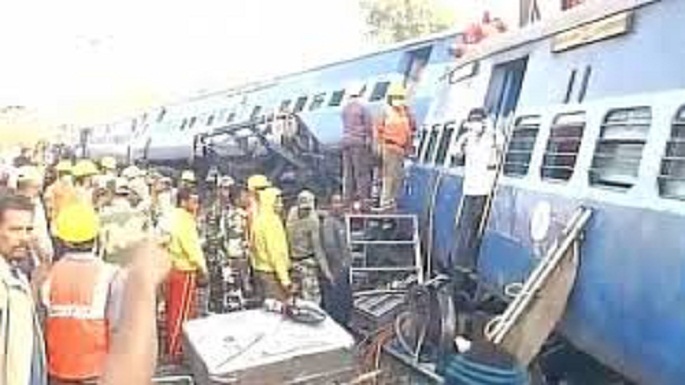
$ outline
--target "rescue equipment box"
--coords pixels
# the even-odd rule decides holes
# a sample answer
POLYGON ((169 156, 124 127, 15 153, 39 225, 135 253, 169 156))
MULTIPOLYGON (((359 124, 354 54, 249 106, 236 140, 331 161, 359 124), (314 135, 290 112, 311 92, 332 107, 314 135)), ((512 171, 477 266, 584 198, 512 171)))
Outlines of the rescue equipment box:
POLYGON ((354 341, 349 333, 328 316, 321 324, 313 325, 297 323, 279 314, 256 309, 211 316, 187 322, 184 326, 184 350, 197 384, 236 384, 245 385, 268 384, 328 384, 348 381, 354 377, 355 364, 353 351, 354 341))

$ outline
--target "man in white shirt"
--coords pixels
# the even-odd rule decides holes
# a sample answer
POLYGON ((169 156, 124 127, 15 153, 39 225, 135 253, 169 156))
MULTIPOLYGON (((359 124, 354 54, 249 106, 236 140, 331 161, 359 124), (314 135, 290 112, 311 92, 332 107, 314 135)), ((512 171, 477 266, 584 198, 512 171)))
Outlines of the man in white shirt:
POLYGON ((457 139, 457 154, 465 156, 463 195, 456 225, 456 233, 457 237, 450 258, 449 270, 466 271, 473 271, 476 267, 481 235, 480 230, 488 198, 493 190, 497 174, 497 165, 500 152, 503 146, 503 139, 501 134, 497 131, 489 120, 485 110, 481 108, 471 110, 465 124, 467 131, 457 139))

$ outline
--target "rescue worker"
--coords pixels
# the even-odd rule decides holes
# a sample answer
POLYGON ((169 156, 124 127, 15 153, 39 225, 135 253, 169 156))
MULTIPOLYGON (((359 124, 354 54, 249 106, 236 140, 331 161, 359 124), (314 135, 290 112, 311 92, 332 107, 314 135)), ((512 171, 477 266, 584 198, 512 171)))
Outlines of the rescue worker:
POLYGON ((49 232, 46 213, 40 195, 43 177, 39 171, 35 166, 23 166, 18 170, 17 181, 17 194, 29 198, 34 205, 34 211, 33 234, 30 253, 32 258, 23 259, 30 264, 23 266, 25 274, 30 277, 34 268, 42 264, 51 262, 53 255, 53 247, 51 238, 49 232))
POLYGON ((45 337, 47 350, 48 370, 51 384, 82 384, 95 382, 102 375, 106 356, 109 350, 110 333, 116 324, 117 314, 113 310, 118 308, 117 297, 121 295, 116 288, 115 280, 118 272, 117 268, 97 258, 94 249, 99 230, 99 220, 93 206, 86 203, 80 202, 69 206, 60 212, 55 224, 56 234, 65 244, 65 254, 51 269, 41 291, 41 302, 45 309, 45 337))
POLYGON ((352 262, 351 250, 347 240, 346 228, 344 214, 344 202, 340 194, 334 194, 331 198, 329 211, 323 214, 321 236, 327 264, 331 273, 331 278, 322 277, 321 281, 322 285, 323 308, 335 321, 344 326, 348 325, 351 315, 353 300, 350 282, 349 269, 352 262))
POLYGON ((405 157, 412 153, 412 136, 416 129, 416 123, 406 103, 406 91, 400 83, 393 83, 388 91, 387 100, 388 104, 384 109, 376 129, 376 151, 381 160, 381 178, 382 182, 380 208, 385 210, 394 208, 402 186, 403 176, 403 166, 405 157))
POLYGON ((108 188, 113 189, 114 187, 113 185, 117 176, 117 163, 115 158, 110 156, 104 156, 100 161, 100 166, 101 172, 97 179, 97 183, 98 187, 104 188, 108 188))
POLYGON ((199 203, 197 194, 192 189, 184 188, 178 191, 177 198, 177 206, 172 213, 168 227, 170 238, 169 250, 172 258, 172 270, 168 278, 166 296, 166 309, 167 353, 170 360, 175 363, 179 363, 181 358, 181 342, 182 324, 187 320, 193 318, 196 300, 196 288, 198 279, 203 280, 207 277, 207 266, 200 242, 196 220, 193 213, 197 212, 199 203))
POLYGON ((247 181, 247 193, 248 197, 247 208, 247 224, 248 232, 247 236, 248 244, 252 245, 253 228, 252 224, 257 215, 260 206, 259 201, 259 193, 272 185, 265 175, 257 174, 249 177, 247 181))
POLYGON ((321 300, 321 294, 319 284, 319 275, 330 281, 333 278, 328 266, 324 251, 321 245, 321 233, 319 217, 316 211, 314 194, 309 191, 305 190, 298 194, 296 207, 292 207, 287 217, 287 230, 293 274, 293 280, 297 285, 303 299, 319 304, 321 300))
POLYGON ((74 183, 77 199, 81 202, 92 204, 94 199, 94 186, 93 179, 98 173, 97 167, 92 161, 85 159, 77 161, 73 169, 74 183))
POLYGON ((450 273, 455 267, 460 270, 471 270, 475 269, 480 240, 482 221, 488 198, 494 188, 497 172, 498 157, 503 145, 503 138, 495 129, 487 117, 486 111, 482 108, 475 108, 470 111, 465 125, 468 130, 457 139, 456 146, 459 155, 465 156, 463 195, 455 232, 457 237, 450 257, 449 266, 445 266, 450 273))
POLYGON ((47 213, 50 223, 55 220, 60 209, 72 203, 76 200, 76 193, 73 182, 72 173, 72 166, 70 161, 63 160, 57 163, 55 167, 55 170, 57 174, 57 180, 47 188, 44 195, 47 213))
POLYGON ((349 204, 356 200, 360 201, 365 208, 371 196, 371 181, 373 169, 373 154, 372 150, 373 128, 372 116, 362 101, 361 97, 365 89, 365 84, 354 84, 347 87, 347 91, 350 98, 342 111, 343 137, 343 192, 345 199, 349 204))
POLYGON ((4 385, 47 385, 45 352, 40 323, 35 309, 32 290, 26 277, 16 266, 21 260, 30 257, 28 252, 31 242, 31 235, 33 224, 33 205, 28 198, 5 192, 0 198, 0 312, 0 343, 3 349, 0 361, 0 382, 4 385))
POLYGON ((286 235, 282 220, 277 211, 278 201, 280 197, 280 190, 274 187, 267 187, 259 193, 259 208, 253 224, 253 253, 251 261, 254 274, 256 295, 260 301, 269 298, 285 301, 293 290, 292 282, 289 274, 289 270, 291 266, 286 235))
POLYGON ((122 171, 122 176, 128 180, 130 190, 133 194, 131 198, 133 206, 144 210, 149 209, 151 203, 149 190, 145 178, 145 174, 141 169, 134 165, 131 165, 122 171))
POLYGON ((119 265, 123 265, 122 256, 122 251, 132 244, 142 239, 150 227, 148 217, 144 211, 133 207, 130 199, 131 191, 128 184, 128 180, 120 177, 115 180, 114 195, 110 202, 103 208, 100 214, 100 218, 102 225, 102 229, 100 233, 100 254, 105 261, 119 265))
POLYGON ((222 249, 227 260, 223 278, 226 284, 225 302, 229 311, 243 309, 245 297, 251 292, 249 280, 249 265, 246 235, 247 227, 247 213, 239 201, 240 193, 235 187, 234 179, 229 176, 223 176, 219 181, 219 200, 221 208, 220 228, 222 249))
POLYGON ((184 170, 181 174, 179 180, 179 188, 185 188, 183 187, 191 188, 195 188, 197 183, 197 180, 195 174, 192 170, 184 170))

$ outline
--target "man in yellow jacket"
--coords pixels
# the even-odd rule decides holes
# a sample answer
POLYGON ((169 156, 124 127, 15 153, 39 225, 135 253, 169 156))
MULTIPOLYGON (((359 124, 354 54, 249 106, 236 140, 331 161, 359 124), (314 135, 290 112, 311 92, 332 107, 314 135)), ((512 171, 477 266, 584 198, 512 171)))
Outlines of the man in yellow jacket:
POLYGON ((182 324, 188 319, 193 318, 193 311, 195 307, 197 278, 207 277, 207 268, 200 241, 195 217, 193 213, 197 211, 199 203, 197 194, 189 188, 179 189, 177 196, 178 205, 171 215, 168 231, 170 236, 169 249, 172 261, 172 268, 167 281, 166 304, 167 352, 169 358, 175 362, 180 362, 181 356, 181 342, 182 324))
POLYGON ((253 224, 254 239, 252 265, 255 276, 257 296, 262 300, 266 298, 273 298, 281 301, 287 299, 292 288, 291 279, 289 275, 290 261, 285 229, 281 218, 277 211, 281 193, 279 189, 272 187, 268 187, 259 193, 259 208, 253 224))

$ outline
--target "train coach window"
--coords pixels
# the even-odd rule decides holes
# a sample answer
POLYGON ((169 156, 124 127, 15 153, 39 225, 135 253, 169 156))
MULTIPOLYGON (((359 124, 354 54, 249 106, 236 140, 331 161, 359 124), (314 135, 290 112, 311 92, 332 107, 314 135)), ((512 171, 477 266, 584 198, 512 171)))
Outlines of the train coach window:
POLYGON ((685 105, 679 109, 673 122, 671 130, 671 134, 666 146, 665 152, 661 162, 661 168, 658 183, 660 195, 666 198, 685 200, 685 105))
POLYGON ((211 126, 213 124, 215 116, 213 114, 209 116, 206 123, 207 126, 211 126))
POLYGON ((192 128, 195 124, 197 120, 197 117, 193 116, 189 121, 189 123, 188 128, 192 128))
POLYGON ((281 102, 279 109, 279 111, 283 111, 287 110, 292 102, 290 99, 289 99, 281 102))
POLYGON ((433 125, 432 129, 428 138, 428 142, 422 158, 423 163, 428 163, 432 157, 435 147, 439 133, 438 126, 439 128, 439 124, 437 125, 433 125))
POLYGON ((159 113, 157 117, 157 123, 161 122, 164 118, 166 114, 166 109, 164 108, 162 108, 159 113))
POLYGON ((181 123, 180 128, 180 130, 184 130, 186 128, 187 124, 187 118, 184 118, 181 123))
POLYGON ((342 102, 344 95, 345 91, 344 90, 340 90, 332 93, 328 106, 333 107, 340 106, 342 102))
POLYGON ((651 123, 651 109, 647 107, 634 107, 636 108, 615 109, 608 112, 602 125, 599 139, 596 148, 589 174, 590 184, 625 190, 633 186, 637 180, 639 167, 643 151, 651 123))
POLYGON ((525 176, 528 171, 532 154, 540 127, 540 116, 535 115, 525 116, 518 117, 514 125, 505 158, 503 172, 505 175, 519 177, 525 176))
POLYGON ((437 153, 435 160, 435 165, 443 165, 445 161, 450 144, 454 135, 455 129, 456 121, 451 121, 446 123, 444 127, 443 133, 440 139, 440 142, 438 146, 437 153))
POLYGON ((544 155, 543 162, 541 169, 541 177, 544 179, 566 181, 570 179, 573 173, 585 126, 585 113, 582 112, 557 115, 550 130, 550 134, 544 155))
POLYGON ((259 115, 262 109, 262 107, 258 105, 254 107, 250 115, 250 119, 251 121, 256 119, 259 115))
POLYGON ((319 93, 313 97, 312 103, 310 104, 309 109, 311 111, 315 110, 319 108, 323 105, 325 101, 325 97, 326 93, 319 93))
POLYGON ((302 96, 298 98, 294 106, 293 111, 295 113, 301 112, 304 108, 308 99, 308 96, 302 96))
POLYGON ((234 120, 236 116, 236 112, 232 112, 227 116, 226 123, 230 123, 234 120))
POLYGON ((389 81, 383 81, 385 82, 380 82, 376 83, 370 97, 369 101, 373 102, 376 101, 382 100, 386 96, 390 83, 389 81))
POLYGON ((415 154, 416 159, 419 159, 420 155, 421 154, 426 143, 427 135, 427 131, 426 129, 422 129, 418 134, 418 146, 416 146, 415 150, 415 154))

